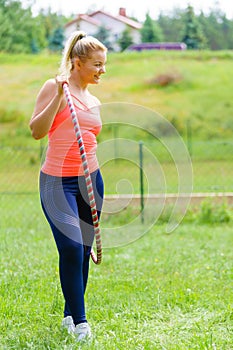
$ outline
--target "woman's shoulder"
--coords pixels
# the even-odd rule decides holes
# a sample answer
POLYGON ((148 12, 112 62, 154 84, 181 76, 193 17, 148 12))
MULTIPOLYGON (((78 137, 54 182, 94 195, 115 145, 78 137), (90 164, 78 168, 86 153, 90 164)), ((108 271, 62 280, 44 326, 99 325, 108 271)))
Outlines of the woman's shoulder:
POLYGON ((56 83, 55 79, 51 79, 53 78, 46 80, 40 90, 39 95, 40 97, 41 95, 43 99, 45 96, 50 97, 52 97, 56 91, 57 87, 56 88, 56 83))
POLYGON ((47 80, 46 80, 44 84, 44 87, 49 89, 50 88, 55 88, 56 86, 56 82, 55 78, 51 78, 47 80))

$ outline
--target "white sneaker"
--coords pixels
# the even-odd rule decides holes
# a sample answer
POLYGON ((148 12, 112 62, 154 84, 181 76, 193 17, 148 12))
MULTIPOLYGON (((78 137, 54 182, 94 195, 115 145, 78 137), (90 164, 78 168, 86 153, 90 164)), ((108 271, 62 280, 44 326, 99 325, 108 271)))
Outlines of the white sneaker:
POLYGON ((74 332, 77 337, 77 341, 81 341, 86 340, 86 339, 91 337, 91 331, 90 327, 88 323, 81 323, 77 325, 76 324, 75 330, 74 332))
POLYGON ((67 329, 68 333, 70 334, 75 332, 75 325, 74 325, 72 316, 69 316, 65 317, 62 321, 62 327, 66 329, 67 329))

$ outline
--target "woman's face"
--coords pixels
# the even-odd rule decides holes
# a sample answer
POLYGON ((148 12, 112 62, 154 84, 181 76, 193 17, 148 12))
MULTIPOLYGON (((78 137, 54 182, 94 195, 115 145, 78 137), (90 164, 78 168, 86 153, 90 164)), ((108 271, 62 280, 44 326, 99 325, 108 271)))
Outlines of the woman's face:
POLYGON ((106 72, 105 66, 106 62, 107 55, 105 51, 100 50, 98 51, 94 51, 91 58, 86 59, 83 63, 83 61, 79 61, 79 73, 81 80, 82 78, 83 83, 90 84, 98 84, 100 81, 100 76, 106 72))

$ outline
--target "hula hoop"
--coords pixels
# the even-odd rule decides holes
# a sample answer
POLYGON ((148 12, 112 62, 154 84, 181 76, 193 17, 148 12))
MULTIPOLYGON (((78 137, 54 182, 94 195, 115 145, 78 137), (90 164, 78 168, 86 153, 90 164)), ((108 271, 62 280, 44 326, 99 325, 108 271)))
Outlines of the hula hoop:
POLYGON ((87 189, 91 210, 95 239, 96 243, 97 257, 92 247, 91 255, 93 262, 97 265, 101 263, 102 259, 102 246, 100 230, 98 217, 97 212, 95 199, 94 195, 92 182, 89 170, 85 149, 82 137, 78 120, 74 105, 72 99, 71 95, 69 90, 68 83, 63 83, 63 88, 67 102, 74 127, 74 129, 81 157, 87 189))

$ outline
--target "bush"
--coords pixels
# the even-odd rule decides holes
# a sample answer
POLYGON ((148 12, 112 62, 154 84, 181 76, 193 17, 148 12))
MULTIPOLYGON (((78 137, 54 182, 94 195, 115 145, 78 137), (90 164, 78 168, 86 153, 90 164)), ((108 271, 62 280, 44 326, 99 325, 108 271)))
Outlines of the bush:
MULTIPOLYGON (((212 199, 206 198, 201 204, 198 208, 193 207, 189 207, 183 220, 184 222, 189 223, 207 224, 217 224, 228 223, 232 220, 233 216, 233 212, 232 208, 228 206, 225 202, 216 204, 212 199)), ((167 205, 164 209, 159 218, 158 223, 162 224, 168 222, 173 210, 173 205, 167 205)))
POLYGON ((198 215, 198 222, 201 223, 208 223, 212 224, 219 223, 228 223, 231 219, 231 214, 230 208, 228 208, 226 203, 217 204, 213 203, 214 202, 209 199, 207 199, 202 202, 199 214, 198 215))
POLYGON ((162 73, 158 75, 150 80, 149 84, 156 85, 163 87, 174 84, 179 83, 182 79, 182 77, 180 73, 175 71, 171 71, 171 72, 162 73))

